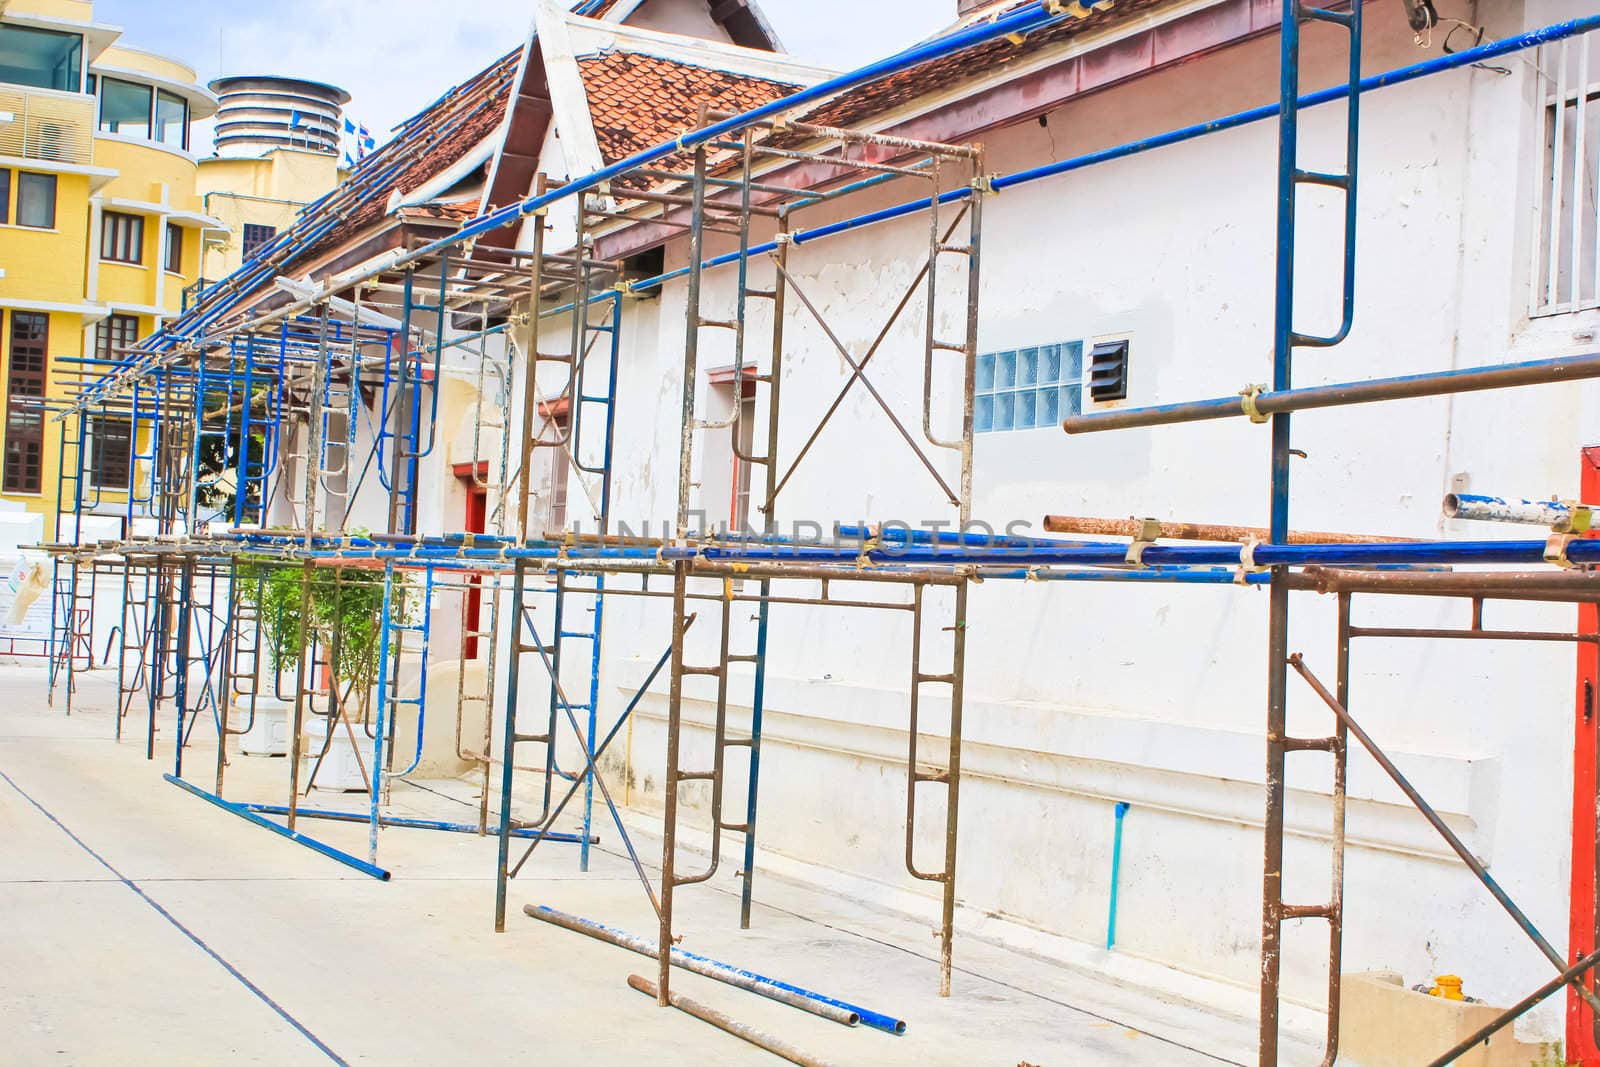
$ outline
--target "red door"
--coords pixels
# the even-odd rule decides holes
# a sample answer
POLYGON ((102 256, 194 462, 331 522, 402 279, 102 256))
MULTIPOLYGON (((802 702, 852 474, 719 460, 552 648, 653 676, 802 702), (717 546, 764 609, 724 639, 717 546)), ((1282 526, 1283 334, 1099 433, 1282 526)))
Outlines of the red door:
MULTIPOLYGON (((1569 948, 1570 963, 1595 950, 1600 909, 1596 902, 1597 824, 1597 724, 1600 720, 1600 665, 1595 644, 1581 643, 1577 646, 1577 678, 1575 712, 1569 948)), ((1569 986, 1567 993, 1566 1061, 1584 1067, 1600 1067, 1600 1052, 1593 1013, 1569 986)), ((1600 448, 1584 448, 1582 454, 1580 494, 1584 502, 1600 500, 1600 448)), ((1579 605, 1579 632, 1594 632, 1598 623, 1595 605, 1579 605)), ((1600 988, 1592 973, 1586 979, 1596 990, 1600 988)))
MULTIPOLYGON (((462 660, 476 659, 479 641, 475 631, 481 630, 481 578, 475 575, 468 578, 463 611, 463 627, 462 660)), ((465 532, 484 533, 486 528, 487 502, 486 489, 476 483, 470 463, 456 466, 456 475, 462 480, 466 495, 465 532)), ((487 463, 483 463, 480 472, 486 474, 487 463)))

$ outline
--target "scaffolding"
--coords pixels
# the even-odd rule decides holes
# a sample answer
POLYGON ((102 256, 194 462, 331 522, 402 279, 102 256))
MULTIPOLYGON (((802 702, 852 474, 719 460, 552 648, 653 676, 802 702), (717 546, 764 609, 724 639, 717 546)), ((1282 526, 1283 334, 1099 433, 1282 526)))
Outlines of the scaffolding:
MULTIPOLYGON (((1600 545, 1562 530, 1530 541, 1401 541, 1293 531, 1289 516, 1290 413, 1296 410, 1600 377, 1600 354, 1304 389, 1292 385, 1293 351, 1340 344, 1354 323, 1361 100, 1368 91, 1596 30, 1597 15, 1373 77, 1361 75, 1361 11, 1285 4, 1279 103, 1019 174, 989 175, 982 149, 810 124, 796 117, 810 103, 986 42, 1089 16, 1084 6, 1043 0, 738 116, 711 111, 676 139, 572 181, 538 180, 532 196, 461 229, 311 285, 280 277, 283 266, 372 196, 399 163, 381 154, 155 339, 77 370, 74 397, 59 409, 62 455, 49 682, 71 708, 75 680, 102 637, 118 673, 117 726, 141 710, 149 759, 166 712, 174 724, 169 782, 379 880, 379 830, 392 827, 497 836, 495 926, 504 930, 511 882, 541 842, 571 844, 586 871, 600 816, 629 860, 659 922, 654 941, 530 904, 526 914, 654 956, 657 975, 635 986, 671 1005, 671 968, 688 967, 829 1016, 901 1033, 904 1022, 675 949, 674 897, 718 873, 726 834, 740 840, 741 927, 752 922, 764 708, 775 605, 906 619, 905 867, 910 878, 939 885, 939 993, 951 994, 968 599, 980 582, 1095 581, 1269 587, 1260 1063, 1278 1063, 1279 949, 1286 919, 1325 919, 1329 928, 1327 1063, 1337 1056, 1346 772, 1352 735, 1392 778, 1549 959, 1558 977, 1500 1018, 1498 1028, 1567 984, 1600 1015, 1585 977, 1600 955, 1563 959, 1349 714, 1350 643, 1359 638, 1600 642, 1600 634, 1511 631, 1482 624, 1486 600, 1600 601, 1600 545), (1276 318, 1272 383, 1219 399, 1067 417, 1069 434, 1238 416, 1271 425, 1271 527, 1260 531, 1052 517, 1048 530, 1113 540, 1005 537, 973 533, 973 443, 984 200, 995 191, 1271 117, 1280 125, 1276 318), (953 533, 842 524, 820 544, 782 533, 790 478, 858 386, 916 460, 953 533), (620 361, 629 302, 672 281, 684 288, 676 500, 658 535, 624 528, 613 513, 620 361), (904 291, 860 298, 888 311, 874 343, 859 354, 838 338, 825 305, 789 265, 796 248, 915 213, 926 216, 927 244, 904 291), (600 761, 658 680, 666 694, 663 847, 655 878, 631 838, 600 761), (1334 803, 1329 900, 1307 905, 1283 900, 1284 770, 1290 752, 1328 755, 1334 803), (1341 325, 1323 337, 1294 329, 1296 192, 1309 183, 1344 196, 1341 325), (485 499, 484 529, 420 533, 421 487, 444 466, 440 400, 447 379, 473 386, 468 478, 485 499), (671 604, 642 685, 608 722, 600 699, 606 606, 621 599, 671 604), (400 814, 392 796, 422 765, 425 722, 440 714, 478 785, 473 821, 400 814), (265 699, 286 708, 289 760, 284 803, 224 798, 230 740, 254 730, 265 699), (121 539, 85 539, 84 516, 99 511, 88 476, 96 418, 127 418, 134 430, 121 539), (850 372, 833 403, 817 419, 781 406, 787 329, 817 329, 850 372), (696 453, 713 434, 752 472, 749 529, 697 525, 692 489, 696 453), (1421 595, 1471 599, 1472 626, 1454 631, 1352 626, 1354 596, 1421 595), (1338 597, 1335 684, 1330 692, 1287 642, 1292 592, 1338 597), (649 278, 599 254, 606 233, 642 223, 688 244, 688 266, 649 278), (459 667, 454 693, 430 691, 434 618, 451 597, 463 603, 462 637, 485 650, 482 685, 459 667), (1300 110, 1346 101, 1347 163, 1336 174, 1303 170, 1296 149, 1300 110), (1309 19, 1346 31, 1350 57, 1344 85, 1300 95, 1300 25, 1309 19), (754 417, 706 411, 699 353, 708 335, 730 340, 733 383, 752 392, 754 417), (340 732, 359 756, 364 810, 303 804, 340 732), (533 485, 536 467, 573 472, 594 514, 593 530, 554 529, 533 485), (1288 736, 1289 671, 1299 673, 1336 716, 1328 736, 1288 736), (800 225, 817 204, 836 213, 883 186, 917 186, 914 200, 810 228, 800 225), (903 421, 868 373, 889 363, 918 384, 920 419, 903 421), (680 849, 685 790, 707 793, 705 860, 680 849), (305 833, 316 819, 367 824, 364 858, 305 833), (685 705, 711 706, 709 751, 688 756, 685 705), (712 269, 736 274, 732 310, 709 307, 702 279, 712 269), (323 618, 355 608, 376 622, 362 645, 323 618), (929 693, 950 710, 940 752, 924 739, 929 693), (114 626, 96 631, 96 591, 111 585, 121 598, 114 626), (202 786, 184 754, 208 734, 217 746, 202 786), (301 782, 306 724, 320 720, 322 744, 301 782), (925 320, 916 346, 886 344, 897 323, 925 320), (825 181, 788 186, 772 174, 802 164, 825 181), (522 228, 515 251, 477 241, 508 225, 522 228), (942 828, 936 857, 917 847, 922 825, 942 828), (810 430, 792 457, 777 448, 802 423, 810 430)), ((1443 1064, 1492 1032, 1489 1028, 1437 1060, 1443 1064)), ((446 110, 444 133, 466 118, 446 110)))

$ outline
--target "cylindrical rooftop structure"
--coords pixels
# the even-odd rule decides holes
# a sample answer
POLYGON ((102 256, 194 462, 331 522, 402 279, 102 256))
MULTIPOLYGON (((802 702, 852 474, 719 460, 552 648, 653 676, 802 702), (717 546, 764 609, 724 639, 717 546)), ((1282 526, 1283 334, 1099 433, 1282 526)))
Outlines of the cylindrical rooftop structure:
POLYGON ((219 99, 214 135, 215 154, 227 157, 255 157, 278 148, 292 147, 329 154, 338 154, 343 106, 351 99, 349 94, 336 86, 298 78, 267 76, 230 76, 211 81, 209 87, 219 99))

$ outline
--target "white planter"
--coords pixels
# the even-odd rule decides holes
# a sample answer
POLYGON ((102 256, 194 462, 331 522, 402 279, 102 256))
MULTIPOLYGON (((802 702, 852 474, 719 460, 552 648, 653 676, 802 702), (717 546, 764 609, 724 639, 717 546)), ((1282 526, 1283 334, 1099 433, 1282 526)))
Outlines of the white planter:
MULTIPOLYGON (((262 756, 284 756, 289 752, 289 725, 292 709, 288 703, 267 696, 257 696, 255 715, 250 729, 239 736, 238 743, 239 750, 243 755, 262 756)), ((245 720, 248 716, 248 708, 235 708, 230 714, 230 722, 245 720)))
MULTIPOLYGON (((362 769, 363 764, 351 742, 350 733, 343 724, 334 723, 332 742, 316 773, 314 785, 317 789, 340 791, 363 791, 367 788, 362 769)), ((302 756, 301 783, 308 782, 327 738, 330 722, 320 717, 309 717, 304 726, 304 741, 302 756)), ((365 735, 357 729, 354 736, 365 742, 365 735)))

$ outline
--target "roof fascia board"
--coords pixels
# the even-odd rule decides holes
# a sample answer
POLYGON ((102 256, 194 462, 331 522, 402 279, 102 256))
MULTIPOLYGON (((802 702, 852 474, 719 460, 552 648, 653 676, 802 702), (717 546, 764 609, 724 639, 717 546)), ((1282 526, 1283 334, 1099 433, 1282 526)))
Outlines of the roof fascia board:
POLYGON ((569 174, 585 174, 601 170, 605 165, 593 124, 592 114, 569 28, 572 17, 552 0, 541 0, 536 15, 537 31, 554 119, 560 134, 569 174))
POLYGON ((489 193, 494 189, 505 146, 505 133, 509 131, 522 96, 537 47, 537 15, 531 20, 524 42, 517 75, 511 88, 511 93, 502 126, 501 135, 496 145, 485 180, 485 211, 489 193))
POLYGON ((499 125, 452 165, 407 194, 401 195, 391 207, 390 211, 425 203, 441 196, 489 160, 497 156, 509 124, 504 117, 499 125))
MULTIPOLYGON (((1181 0, 1166 7, 1117 22, 1097 32, 1076 36, 1061 44, 1044 49, 1039 55, 1003 70, 986 79, 965 82, 936 93, 914 99, 901 107, 872 117, 857 128, 867 132, 884 132, 975 95, 1003 86, 1018 79, 1223 3, 1229 0, 1181 0)), ((825 102, 812 110, 828 106, 825 102)))

